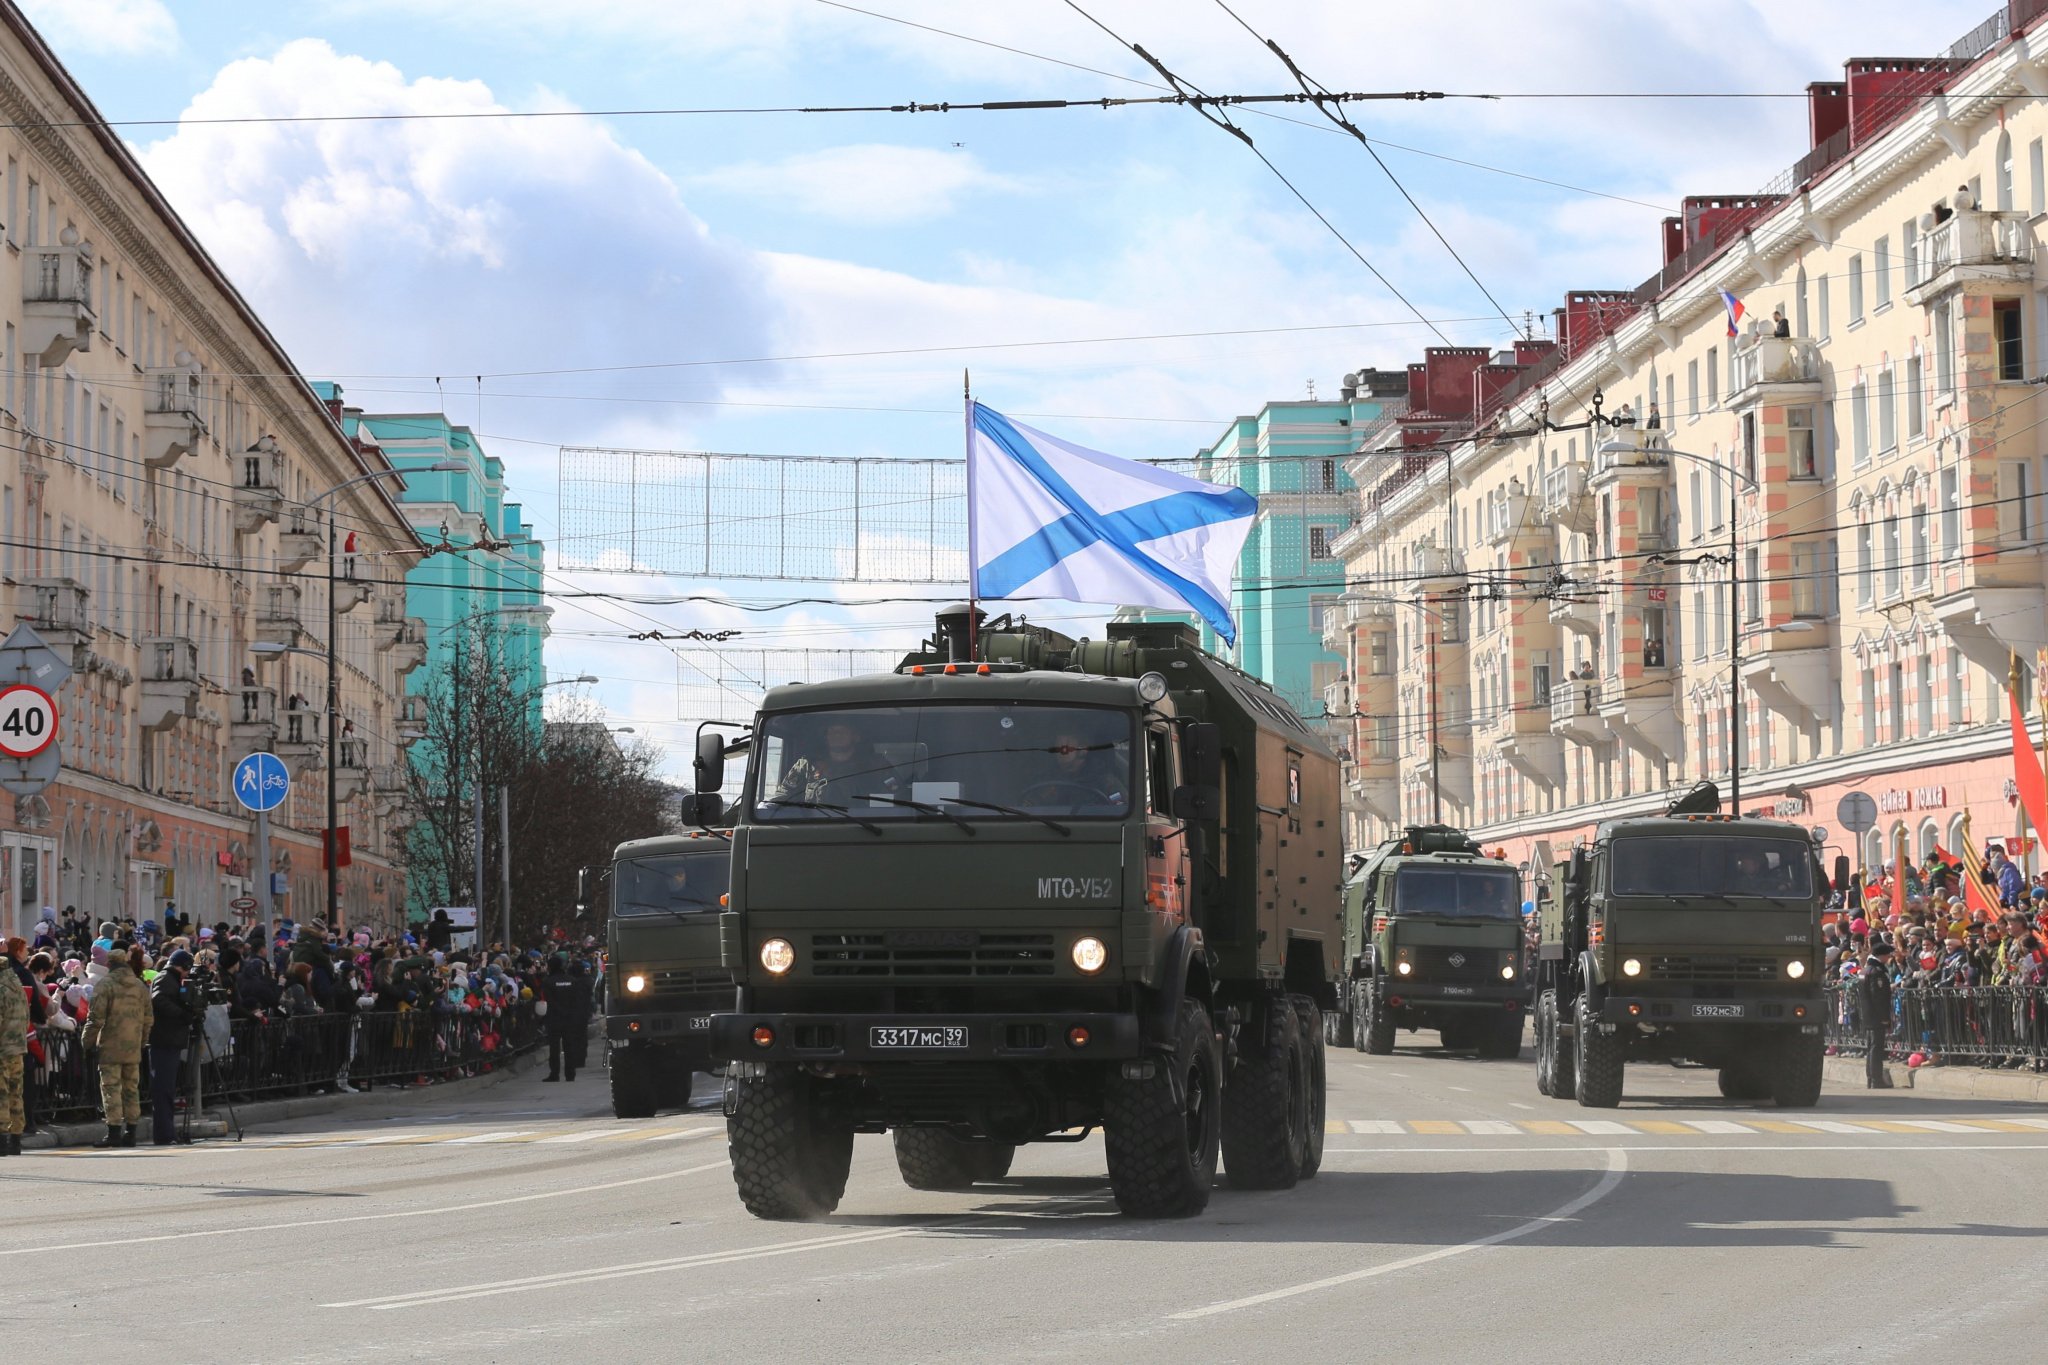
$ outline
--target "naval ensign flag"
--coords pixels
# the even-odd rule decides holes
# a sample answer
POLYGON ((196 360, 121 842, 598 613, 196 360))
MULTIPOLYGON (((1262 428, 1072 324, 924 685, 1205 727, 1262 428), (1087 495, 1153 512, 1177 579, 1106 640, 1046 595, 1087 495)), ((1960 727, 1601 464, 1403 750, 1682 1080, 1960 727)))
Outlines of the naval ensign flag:
POLYGON ((1256 499, 1238 488, 1210 484, 1148 465, 1083 448, 1007 418, 970 399, 968 443, 972 596, 983 599, 1050 597, 1081 602, 1191 610, 1229 644, 1237 635, 1228 604, 1232 577, 1257 510, 1256 499))

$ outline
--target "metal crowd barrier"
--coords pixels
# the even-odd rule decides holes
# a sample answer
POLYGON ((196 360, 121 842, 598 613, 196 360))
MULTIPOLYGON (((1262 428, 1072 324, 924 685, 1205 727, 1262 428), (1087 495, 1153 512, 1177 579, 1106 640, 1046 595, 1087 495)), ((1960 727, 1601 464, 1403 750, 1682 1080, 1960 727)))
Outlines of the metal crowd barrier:
MULTIPOLYGON (((215 1006, 199 1048, 198 1080, 205 1105, 223 1096, 235 1102, 302 1094, 346 1080, 351 1086, 428 1083, 479 1074, 544 1042, 544 1030, 530 1003, 522 1003, 498 1015, 433 1013, 429 1011, 330 1013, 300 1018, 228 1019, 225 1006, 215 1006)), ((30 1058, 25 1078, 29 1108, 39 1122, 88 1120, 99 1112, 98 1070, 73 1033, 41 1032, 46 1059, 41 1065, 30 1058)), ((193 1071, 189 1052, 180 1091, 189 1097, 193 1071)), ((145 1053, 143 1097, 147 1106, 147 1058, 145 1053)))
MULTIPOLYGON (((2048 988, 2016 986, 1901 986, 1894 984, 1885 1032, 1886 1055, 1901 1060, 1918 1051, 1947 1061, 1996 1066, 2017 1063, 2048 1064, 2048 988)), ((1865 1055, 1869 1034, 1854 984, 1828 985, 1827 1037, 1829 1042, 1845 1055, 1865 1055)))

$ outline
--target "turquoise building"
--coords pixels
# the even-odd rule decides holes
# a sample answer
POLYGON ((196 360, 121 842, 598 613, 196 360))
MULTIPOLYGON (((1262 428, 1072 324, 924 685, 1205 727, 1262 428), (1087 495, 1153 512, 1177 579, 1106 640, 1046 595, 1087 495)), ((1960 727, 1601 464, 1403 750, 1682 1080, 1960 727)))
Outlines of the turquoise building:
MULTIPOLYGON (((1239 631, 1235 645, 1226 649, 1212 630, 1203 629, 1203 645, 1268 683, 1308 718, 1323 714, 1328 687, 1338 680, 1343 660, 1324 644, 1323 615, 1343 593, 1344 561, 1332 552, 1332 543, 1356 519, 1356 491, 1347 466, 1367 440, 1405 409, 1406 374, 1368 370, 1350 376, 1336 401, 1309 399, 1267 403, 1256 415, 1239 417, 1197 457, 1195 477, 1241 488, 1258 499, 1259 511, 1241 557, 1229 603, 1239 631)), ((1126 608, 1120 618, 1193 620, 1192 615, 1126 608)))

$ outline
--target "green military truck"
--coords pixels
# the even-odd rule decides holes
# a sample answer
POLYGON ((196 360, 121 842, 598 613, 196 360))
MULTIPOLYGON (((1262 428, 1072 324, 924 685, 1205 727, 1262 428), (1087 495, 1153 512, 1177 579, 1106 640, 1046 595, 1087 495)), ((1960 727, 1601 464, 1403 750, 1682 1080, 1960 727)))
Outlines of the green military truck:
POLYGON ((630 841, 617 847, 610 870, 605 1021, 613 1112, 619 1118, 647 1118, 659 1108, 686 1107, 695 1072, 712 1070, 718 1063, 709 1046, 711 1016, 734 1007, 734 985, 721 956, 719 918, 729 879, 730 833, 719 829, 630 841))
POLYGON ((1718 1069, 1722 1095, 1790 1107, 1816 1104, 1821 1090, 1824 1012, 1820 931, 1825 881, 1811 834, 1780 821, 1718 814, 1719 794, 1711 783, 1702 783, 1662 816, 1605 821, 1592 840, 1558 865, 1542 907, 1535 1008, 1538 1087, 1543 1094, 1598 1108, 1619 1104, 1627 1061, 1690 1061, 1718 1069))
MULTIPOLYGON (((712 1020, 713 1045, 728 1066, 726 1108, 732 1166, 744 1205, 761 1218, 811 1218, 833 1210, 844 1192, 854 1134, 891 1132, 900 1176, 915 1189, 958 1189, 1005 1176, 1018 1144, 1103 1135, 1113 1196, 1126 1215, 1187 1216, 1205 1208, 1218 1164, 1237 1188, 1287 1188, 1318 1170, 1324 1133, 1323 1009, 1334 1003, 1341 863, 1338 760, 1292 709, 1263 683, 1204 652, 1182 624, 1111 624, 1106 640, 1079 642, 1006 619, 972 629, 964 606, 940 614, 936 637, 889 674, 770 690, 747 741, 752 753, 735 827, 730 911, 723 918, 725 960, 739 982, 738 1010, 712 1020)), ((700 740, 696 785, 711 793, 724 781, 720 740, 700 740)))
POLYGON ((1367 854, 1345 888, 1345 977, 1333 1028, 1335 1043, 1382 1056, 1393 1049, 1397 1029, 1437 1028, 1445 1049, 1476 1049, 1481 1057, 1511 1059, 1520 1056, 1525 1009, 1530 990, 1523 945, 1519 877, 1513 865, 1490 857, 1462 830, 1436 825, 1410 827, 1367 854))

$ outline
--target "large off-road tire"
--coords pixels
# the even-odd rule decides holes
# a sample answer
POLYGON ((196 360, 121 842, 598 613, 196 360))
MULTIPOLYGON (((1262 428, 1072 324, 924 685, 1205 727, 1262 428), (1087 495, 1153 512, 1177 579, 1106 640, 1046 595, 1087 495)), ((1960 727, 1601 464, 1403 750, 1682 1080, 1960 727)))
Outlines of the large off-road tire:
POLYGON ((770 1065, 763 1077, 730 1083, 728 1130, 729 1157, 742 1202, 754 1216, 775 1221, 820 1218, 832 1212, 842 1198, 850 1167, 853 1142, 853 1127, 823 1111, 813 1080, 787 1065, 770 1065))
POLYGON ((1726 1099, 1743 1102, 1754 1102, 1769 1098, 1770 1092, 1769 1083, 1753 1058, 1745 1058, 1725 1064, 1717 1070, 1718 1092, 1726 1099))
POLYGON ((1122 1214, 1142 1218, 1184 1217, 1200 1213, 1207 1205, 1217 1169, 1224 1088, 1220 1053, 1208 1014, 1197 1000, 1182 1000, 1175 1051, 1144 1080, 1132 1080, 1114 1070, 1105 1082, 1103 1109, 1104 1141, 1113 1196, 1122 1214))
POLYGON ((892 1133, 896 1162, 905 1184, 914 1189, 935 1191, 966 1190, 975 1184, 996 1181, 1006 1175, 1015 1154, 1015 1145, 964 1140, 942 1130, 923 1128, 897 1128, 892 1133))
POLYGON ((1337 1007, 1324 1016, 1327 1043, 1330 1047, 1341 1049, 1352 1047, 1355 1032, 1352 1008, 1352 988, 1349 983, 1339 982, 1340 994, 1337 1007))
POLYGON ((1351 1020, 1351 1045, 1357 1052, 1364 1053, 1367 1049, 1366 994, 1370 987, 1367 981, 1355 981, 1350 984, 1347 990, 1345 1005, 1351 1020))
POLYGON ((1359 1026, 1361 1038, 1360 1050, 1372 1055, 1388 1055, 1394 1050, 1395 1026, 1375 981, 1359 983, 1359 1026))
POLYGON ((1461 1016, 1447 1022, 1439 1027, 1440 1046, 1447 1051, 1471 1051, 1477 1044, 1476 1019, 1461 1016))
POLYGON ((1536 1079, 1539 1093, 1547 1098, 1554 1095, 1554 1021, 1555 999, 1552 993, 1544 992, 1537 998, 1532 1023, 1536 1053, 1536 1079))
POLYGON ((1241 1189, 1288 1189, 1299 1181, 1306 1140, 1308 1051, 1299 1035, 1299 1019, 1288 996, 1270 995, 1241 1034, 1238 1058, 1227 1079, 1221 1139, 1224 1173, 1232 1186, 1241 1189))
POLYGON ((639 1119, 654 1116, 658 1106, 654 1061, 650 1050, 639 1046, 611 1049, 608 1059, 610 1094, 614 1117, 622 1119, 639 1119))
POLYGON ((1623 1092, 1625 1062, 1620 1037, 1600 1032, 1589 1011, 1585 997, 1581 996, 1576 1006, 1574 1048, 1576 1098, 1582 1107, 1611 1108, 1618 1106, 1623 1092))
POLYGON ((1484 1019, 1484 1027, 1477 1044, 1479 1057, 1491 1060, 1518 1060, 1522 1049, 1523 1019, 1521 1011, 1505 1012, 1484 1019))
POLYGON ((1791 1033, 1778 1039, 1767 1062, 1768 1095, 1774 1106, 1806 1108, 1818 1104, 1822 1088, 1824 1061, 1824 1041, 1820 1036, 1791 1033))
POLYGON ((1547 1002, 1548 1024, 1547 1033, 1549 1049, 1548 1064, 1551 1081, 1550 1093, 1553 1098, 1572 1099, 1576 1095, 1576 1053, 1566 1049, 1563 1037, 1559 1031, 1562 1021, 1559 1004, 1554 990, 1543 993, 1547 1002))
POLYGON ((1311 998, 1296 995, 1292 999, 1298 1018, 1301 1039, 1313 1041, 1306 1060, 1307 1108, 1300 1179, 1310 1179, 1319 1171, 1323 1157, 1326 1137, 1327 1085, 1326 1052, 1323 1040, 1319 1008, 1311 998))

